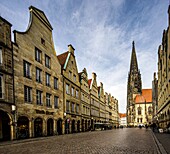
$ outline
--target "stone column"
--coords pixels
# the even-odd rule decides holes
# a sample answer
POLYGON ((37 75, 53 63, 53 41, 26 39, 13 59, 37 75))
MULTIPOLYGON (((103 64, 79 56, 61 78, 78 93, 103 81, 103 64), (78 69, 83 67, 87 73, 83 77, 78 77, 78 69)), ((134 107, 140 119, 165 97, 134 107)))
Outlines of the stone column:
POLYGON ((33 137, 34 133, 33 135, 33 131, 32 128, 33 130, 32 123, 33 123, 32 119, 29 119, 29 136, 30 138, 33 137))

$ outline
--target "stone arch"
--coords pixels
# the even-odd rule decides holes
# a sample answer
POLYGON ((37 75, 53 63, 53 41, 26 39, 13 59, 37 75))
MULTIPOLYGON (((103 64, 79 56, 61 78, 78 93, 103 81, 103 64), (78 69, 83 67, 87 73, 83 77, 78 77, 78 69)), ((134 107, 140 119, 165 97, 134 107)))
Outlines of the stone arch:
POLYGON ((73 118, 72 123, 72 124, 71 127, 72 125, 71 129, 72 133, 75 133, 75 120, 73 118))
POLYGON ((63 121, 60 117, 57 121, 57 133, 58 135, 62 135, 62 121, 63 121))
POLYGON ((65 121, 65 134, 69 134, 70 132, 70 119, 68 117, 65 121))
POLYGON ((26 116, 19 116, 17 122, 17 135, 18 139, 22 139, 29 138, 29 118, 26 116))
POLYGON ((77 132, 80 132, 80 120, 78 120, 77 123, 77 132))
POLYGON ((87 131, 87 120, 85 120, 85 131, 87 131))
POLYGON ((11 126, 10 125, 12 121, 10 120, 12 120, 9 114, 3 110, 0 110, 0 118, 1 116, 0 121, 0 128, 1 126, 0 131, 0 141, 6 141, 11 139, 11 126))
POLYGON ((37 117, 36 119, 35 117, 34 124, 34 137, 39 137, 43 136, 43 119, 41 117, 37 117))
POLYGON ((84 119, 82 119, 82 132, 84 132, 84 119))
POLYGON ((47 124, 46 122, 47 126, 47 136, 52 136, 53 135, 53 131, 54 127, 53 125, 54 121, 53 118, 49 117, 47 120, 47 124))

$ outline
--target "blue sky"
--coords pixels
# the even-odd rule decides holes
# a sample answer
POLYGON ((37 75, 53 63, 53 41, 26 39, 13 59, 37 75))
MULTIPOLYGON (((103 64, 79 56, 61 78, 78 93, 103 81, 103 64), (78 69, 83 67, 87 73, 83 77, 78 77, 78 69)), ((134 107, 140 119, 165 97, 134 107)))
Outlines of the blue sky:
POLYGON ((0 15, 7 20, 13 25, 12 30, 25 31, 28 25, 29 19, 29 12, 28 8, 31 4, 44 12, 49 20, 53 28, 53 38, 57 55, 67 51, 67 44, 72 44, 75 49, 75 54, 79 73, 85 67, 87 68, 89 80, 93 71, 97 74, 97 78, 98 84, 103 81, 105 92, 111 93, 116 98, 119 100, 119 112, 126 112, 127 84, 127 79, 130 63, 132 41, 135 41, 138 63, 142 78, 142 82, 143 88, 151 88, 152 84, 153 74, 157 69, 157 51, 162 39, 162 35, 163 29, 166 29, 168 25, 168 16, 167 12, 169 3, 169 0, 0 0, 0 15))

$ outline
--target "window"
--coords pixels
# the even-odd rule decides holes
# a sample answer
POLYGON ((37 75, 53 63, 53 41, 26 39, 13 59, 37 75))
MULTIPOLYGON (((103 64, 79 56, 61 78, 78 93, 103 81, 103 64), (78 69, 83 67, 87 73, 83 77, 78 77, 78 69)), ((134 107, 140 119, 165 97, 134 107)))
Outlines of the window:
POLYGON ((70 94, 69 84, 66 84, 66 93, 69 94, 70 94))
POLYGON ((79 104, 77 104, 76 107, 76 113, 79 113, 79 104))
POLYGON ((152 107, 150 105, 148 108, 148 113, 149 115, 152 114, 152 107))
POLYGON ((72 96, 74 96, 74 88, 72 86, 71 91, 72 96))
POLYGON ((48 93, 46 93, 46 106, 48 107, 52 107, 50 101, 50 96, 52 96, 48 93))
POLYGON ((59 97, 55 96, 54 99, 54 108, 59 108, 58 104, 59 100, 59 97))
POLYGON ((36 81, 40 83, 41 83, 41 74, 42 70, 38 68, 36 68, 36 81))
POLYGON ((54 77, 54 89, 58 89, 58 78, 54 77))
POLYGON ((50 86, 50 74, 46 73, 46 86, 50 86))
POLYGON ((4 98, 4 94, 3 83, 3 75, 0 75, 0 98, 4 98))
POLYGON ((69 112, 70 110, 70 102, 68 101, 66 101, 66 111, 69 112))
POLYGON ((24 86, 24 100, 27 102, 31 102, 32 100, 32 95, 31 97, 32 93, 32 88, 27 86, 24 86))
POLYGON ((45 45, 45 41, 42 37, 41 40, 41 44, 45 45))
POLYGON ((2 64, 3 57, 2 56, 2 48, 0 48, 0 64, 2 64))
POLYGON ((42 91, 38 90, 36 90, 36 99, 37 105, 42 105, 42 91))
POLYGON ((70 111, 74 112, 74 108, 75 104, 73 102, 72 105, 72 110, 70 111))
POLYGON ((76 90, 76 98, 78 98, 79 92, 80 91, 76 90))
POLYGON ((25 61, 24 62, 24 77, 31 78, 31 64, 25 61))
POLYGON ((76 76, 75 74, 73 78, 74 82, 76 82, 76 76))
POLYGON ((69 72, 69 78, 73 77, 72 76, 72 72, 70 70, 69 72))
POLYGON ((35 60, 41 63, 42 63, 42 53, 39 49, 35 48, 35 60))
POLYGON ((49 68, 50 68, 50 57, 46 55, 45 56, 45 66, 49 68))
POLYGON ((139 107, 138 108, 138 115, 141 115, 141 109, 143 108, 139 107))

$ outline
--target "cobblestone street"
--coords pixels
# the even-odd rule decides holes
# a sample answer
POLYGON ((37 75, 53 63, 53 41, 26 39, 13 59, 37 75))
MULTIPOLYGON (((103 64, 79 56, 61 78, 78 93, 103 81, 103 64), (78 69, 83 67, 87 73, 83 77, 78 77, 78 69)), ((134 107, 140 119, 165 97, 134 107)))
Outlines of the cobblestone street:
POLYGON ((149 130, 134 128, 125 128, 123 129, 116 129, 105 131, 86 132, 84 133, 72 134, 66 135, 56 136, 45 138, 41 138, 24 140, 24 142, 18 141, 8 142, 4 143, 0 143, 0 153, 3 154, 11 154, 24 153, 35 154, 39 153, 44 154, 57 154, 55 153, 66 154, 72 153, 77 154, 92 154, 96 153, 101 154, 120 154, 124 153, 131 154, 146 154, 144 153, 150 154, 157 153, 155 143, 153 139, 151 131, 149 130))

